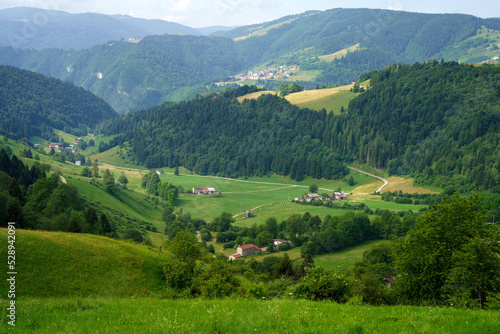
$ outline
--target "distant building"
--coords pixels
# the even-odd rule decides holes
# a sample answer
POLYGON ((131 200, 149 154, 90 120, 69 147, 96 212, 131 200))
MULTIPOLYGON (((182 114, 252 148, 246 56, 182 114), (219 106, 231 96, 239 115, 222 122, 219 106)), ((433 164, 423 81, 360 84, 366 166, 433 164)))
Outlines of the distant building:
POLYGON ((237 253, 242 255, 243 256, 249 256, 260 252, 260 248, 256 246, 253 244, 246 244, 248 245, 243 245, 238 247, 237 249, 237 253))
POLYGON ((163 170, 159 169, 160 170, 156 170, 156 173, 159 175, 163 175, 164 174, 163 170))
POLYGON ((59 143, 55 143, 51 142, 50 144, 49 142, 49 148, 55 148, 59 149, 61 146, 61 144, 59 143))
POLYGON ((249 210, 245 212, 247 218, 254 217, 254 212, 253 210, 249 210))
POLYGON ((307 195, 306 202, 310 202, 314 200, 318 200, 322 197, 316 193, 311 193, 307 195))
POLYGON ((192 193, 195 194, 205 194, 205 195, 209 194, 213 194, 217 191, 216 190, 214 187, 210 186, 206 187, 193 187, 192 189, 192 193))
POLYGON ((276 251, 277 250, 279 245, 282 244, 287 243, 291 246, 293 246, 293 243, 290 241, 289 241, 282 239, 273 239, 273 247, 276 251))
POLYGON ((81 166, 81 161, 75 161, 75 165, 80 166, 81 166))
POLYGON ((242 258, 244 256, 240 255, 242 254, 237 253, 233 254, 229 256, 229 260, 234 260, 238 258, 242 258))

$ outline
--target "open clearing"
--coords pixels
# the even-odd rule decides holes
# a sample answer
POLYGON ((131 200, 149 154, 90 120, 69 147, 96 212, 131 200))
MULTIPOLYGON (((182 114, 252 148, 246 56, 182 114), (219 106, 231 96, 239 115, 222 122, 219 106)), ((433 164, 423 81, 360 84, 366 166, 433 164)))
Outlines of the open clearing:
POLYGON ((348 248, 335 252, 326 254, 318 255, 314 257, 315 265, 322 267, 329 270, 340 268, 347 268, 351 267, 353 263, 361 259, 364 252, 368 251, 372 246, 379 244, 384 241, 380 240, 370 240, 356 246, 348 248))
POLYGON ((330 62, 336 59, 339 59, 347 55, 347 53, 356 51, 356 50, 360 49, 359 47, 359 43, 344 49, 331 54, 318 57, 320 59, 327 62, 330 62))
POLYGON ((406 178, 400 177, 392 176, 387 179, 389 183, 383 190, 382 192, 386 191, 391 192, 398 191, 402 191, 403 193, 407 193, 414 194, 412 193, 425 194, 438 194, 441 192, 436 189, 434 190, 426 188, 419 187, 413 185, 414 180, 410 178, 406 178))

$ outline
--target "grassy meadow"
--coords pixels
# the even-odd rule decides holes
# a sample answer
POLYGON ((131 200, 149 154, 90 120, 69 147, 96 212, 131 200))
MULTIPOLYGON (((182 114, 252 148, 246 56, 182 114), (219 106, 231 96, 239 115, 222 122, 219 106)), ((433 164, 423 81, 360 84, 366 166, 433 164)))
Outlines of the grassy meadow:
POLYGON ((373 246, 379 244, 384 241, 380 240, 368 240, 358 245, 335 252, 331 253, 314 256, 315 265, 322 267, 328 270, 336 269, 340 267, 346 269, 352 266, 356 261, 361 260, 363 253, 369 250, 373 246))
MULTIPOLYGON (((50 297, 110 296, 114 297, 137 296, 147 296, 158 293, 162 289, 164 282, 162 270, 164 254, 159 255, 157 250, 147 247, 95 235, 72 233, 23 230, 16 230, 16 269, 18 273, 16 280, 16 297, 31 297, 35 298, 50 297)), ((2 254, 7 254, 7 229, 0 227, 0 250, 2 254)), ((6 260, 1 275, 0 290, 2 294, 8 290, 6 278, 6 260)))
MULTIPOLYGON (((264 300, 204 300, 200 299, 178 300, 169 300, 145 298, 134 299, 102 298, 91 299, 49 298, 47 299, 21 299, 17 301, 17 315, 15 331, 21 333, 198 333, 402 333, 496 333, 500 325, 500 318, 496 311, 464 310, 445 308, 402 306, 380 307, 370 306, 340 305, 333 302, 319 302, 289 299, 268 301, 264 300)), ((2 316, 2 327, 7 328, 7 318, 2 316)))

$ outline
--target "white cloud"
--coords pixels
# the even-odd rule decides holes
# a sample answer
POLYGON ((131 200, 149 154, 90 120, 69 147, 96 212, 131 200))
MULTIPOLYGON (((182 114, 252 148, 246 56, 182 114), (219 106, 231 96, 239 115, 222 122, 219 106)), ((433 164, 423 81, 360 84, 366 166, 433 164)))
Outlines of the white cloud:
POLYGON ((395 2, 393 2, 389 4, 388 9, 390 10, 394 10, 399 11, 403 10, 403 4, 399 1, 395 2))

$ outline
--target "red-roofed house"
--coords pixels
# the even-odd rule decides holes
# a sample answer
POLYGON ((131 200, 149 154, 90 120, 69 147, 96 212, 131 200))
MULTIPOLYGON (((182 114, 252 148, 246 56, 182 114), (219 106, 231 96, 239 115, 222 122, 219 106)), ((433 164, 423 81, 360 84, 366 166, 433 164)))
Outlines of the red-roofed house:
POLYGON ((246 244, 248 245, 243 245, 238 247, 237 249, 237 253, 242 255, 243 256, 249 256, 260 252, 260 248, 256 246, 253 244, 246 244))
POLYGON ((229 256, 229 260, 234 260, 238 258, 242 258, 243 256, 240 254, 236 253, 234 254, 233 254, 229 256))
POLYGON ((49 148, 55 148, 59 149, 61 146, 61 144, 59 143, 55 143, 51 142, 50 144, 49 142, 49 148))

